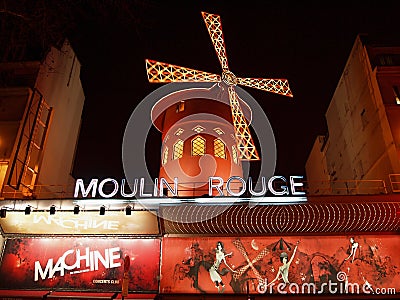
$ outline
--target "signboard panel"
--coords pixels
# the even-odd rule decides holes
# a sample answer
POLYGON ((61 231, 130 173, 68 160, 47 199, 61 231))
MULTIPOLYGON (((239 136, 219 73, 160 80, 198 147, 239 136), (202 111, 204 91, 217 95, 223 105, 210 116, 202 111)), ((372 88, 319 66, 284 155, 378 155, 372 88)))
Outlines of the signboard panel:
POLYGON ((398 253, 400 242, 400 237, 396 235, 358 235, 354 236, 323 236, 247 237, 225 237, 167 238, 163 239, 162 263, 160 289, 162 293, 214 293, 289 294, 394 294, 400 292, 400 259, 398 253))
POLYGON ((160 239, 127 239, 93 238, 22 238, 18 239, 7 239, 0 269, 0 289, 43 289, 85 291, 121 291, 122 280, 124 273, 124 258, 129 255, 130 261, 130 267, 128 272, 129 284, 129 291, 135 291, 154 292, 158 290, 158 283, 160 248, 160 239))
POLYGON ((71 212, 57 212, 53 216, 46 212, 33 212, 27 216, 23 212, 11 211, 7 213, 7 218, 0 219, 0 225, 4 233, 10 234, 14 233, 31 234, 82 234, 86 235, 93 234, 145 234, 154 235, 159 233, 157 216, 149 211, 131 211, 132 215, 126 215, 124 211, 109 211, 104 215, 99 215, 99 211, 85 211, 76 215, 71 212))

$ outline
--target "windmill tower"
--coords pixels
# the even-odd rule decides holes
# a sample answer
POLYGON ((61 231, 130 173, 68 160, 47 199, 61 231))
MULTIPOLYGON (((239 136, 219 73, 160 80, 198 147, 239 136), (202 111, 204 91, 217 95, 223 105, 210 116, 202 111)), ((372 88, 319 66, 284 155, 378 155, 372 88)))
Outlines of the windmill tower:
MULTIPOLYGON (((165 178, 169 182, 173 182, 173 178, 179 178, 179 196, 200 196, 208 193, 208 177, 213 176, 223 177, 224 183, 230 176, 243 176, 241 160, 260 160, 259 155, 249 129, 249 125, 251 121, 251 109, 238 95, 235 89, 236 85, 246 86, 286 96, 293 97, 287 79, 238 78, 229 70, 222 30, 222 26, 219 15, 201 12, 222 68, 222 76, 193 69, 147 59, 146 64, 147 73, 149 82, 156 83, 187 82, 210 82, 215 84, 212 88, 193 91, 184 90, 162 99, 154 105, 152 113, 152 120, 157 129, 162 132, 163 145, 160 171, 159 176, 165 178)), ((238 183, 238 190, 242 184, 238 183)))

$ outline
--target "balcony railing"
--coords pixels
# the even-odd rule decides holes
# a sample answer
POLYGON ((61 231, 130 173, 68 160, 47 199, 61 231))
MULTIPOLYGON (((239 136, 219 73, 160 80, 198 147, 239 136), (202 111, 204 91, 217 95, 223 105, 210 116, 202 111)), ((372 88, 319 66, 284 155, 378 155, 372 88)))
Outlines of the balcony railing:
POLYGON ((304 181, 305 189, 306 193, 310 195, 352 195, 375 194, 388 194, 389 192, 387 188, 385 180, 336 180, 334 181, 322 180, 320 181, 304 181))
POLYGON ((73 198, 74 186, 60 185, 36 185, 31 187, 27 186, 22 187, 20 190, 16 190, 8 185, 4 185, 3 189, 0 195, 0 198, 5 199, 24 199, 28 200, 35 199, 62 199, 73 198))
POLYGON ((391 191, 394 193, 399 193, 400 191, 400 174, 389 174, 389 178, 391 186, 391 191))

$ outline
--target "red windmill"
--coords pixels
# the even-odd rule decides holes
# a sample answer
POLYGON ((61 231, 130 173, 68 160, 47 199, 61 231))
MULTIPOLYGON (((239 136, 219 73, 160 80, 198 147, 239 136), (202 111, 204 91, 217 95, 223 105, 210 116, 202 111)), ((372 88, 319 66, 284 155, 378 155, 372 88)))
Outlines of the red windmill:
MULTIPOLYGON (((216 162, 211 172, 202 173, 212 176, 219 176, 225 180, 231 176, 242 176, 241 167, 235 167, 240 165, 240 160, 256 160, 260 159, 248 126, 251 115, 251 108, 236 94, 235 85, 242 85, 286 96, 293 97, 287 79, 243 78, 237 77, 229 70, 221 23, 219 15, 201 12, 222 68, 222 76, 152 60, 146 60, 147 73, 149 82, 156 83, 185 82, 215 82, 223 90, 227 86, 228 96, 227 105, 202 98, 186 100, 184 94, 181 95, 181 100, 173 106, 168 106, 169 101, 159 101, 153 108, 152 120, 154 124, 163 134, 163 144, 162 165, 160 171, 160 177, 168 178, 171 183, 173 177, 182 178, 182 172, 190 176, 192 181, 200 182, 198 188, 202 185, 201 180, 205 180, 205 176, 196 177, 202 168, 199 164, 199 157, 208 154, 214 156, 216 162), (201 124, 210 120, 210 115, 215 115, 229 122, 231 129, 223 130, 217 120, 211 120, 215 134, 206 133, 206 126, 201 124), (186 130, 192 130, 197 134, 189 136, 185 139, 170 140, 170 136, 178 137, 186 130), (179 160, 179 168, 165 168, 171 160, 179 160), (234 147, 229 147, 229 140, 227 136, 234 136, 234 147), (181 121, 190 115, 198 115, 197 119, 181 121), (207 114, 206 120, 198 117, 205 113, 207 114), (225 156, 227 152, 230 153, 229 158, 225 156), (223 149, 220 153, 217 149, 223 149)), ((193 189, 189 188, 189 195, 193 195, 193 189)), ((196 193, 198 195, 204 193, 204 191, 196 193)))

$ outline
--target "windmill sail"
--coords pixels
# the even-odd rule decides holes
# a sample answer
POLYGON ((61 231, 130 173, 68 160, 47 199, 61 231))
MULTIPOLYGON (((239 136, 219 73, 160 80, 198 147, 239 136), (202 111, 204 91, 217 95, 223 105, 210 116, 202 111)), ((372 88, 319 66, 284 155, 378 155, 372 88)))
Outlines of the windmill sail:
POLYGON ((260 160, 259 156, 249 129, 248 123, 244 115, 240 105, 240 99, 236 92, 234 87, 238 84, 290 97, 293 97, 287 79, 237 78, 229 69, 222 29, 222 24, 219 15, 202 12, 202 15, 222 68, 222 76, 217 75, 210 73, 152 60, 146 60, 146 67, 149 82, 165 83, 170 82, 224 82, 228 87, 229 98, 232 115, 232 120, 235 133, 237 147, 239 150, 239 155, 242 160, 260 160))

